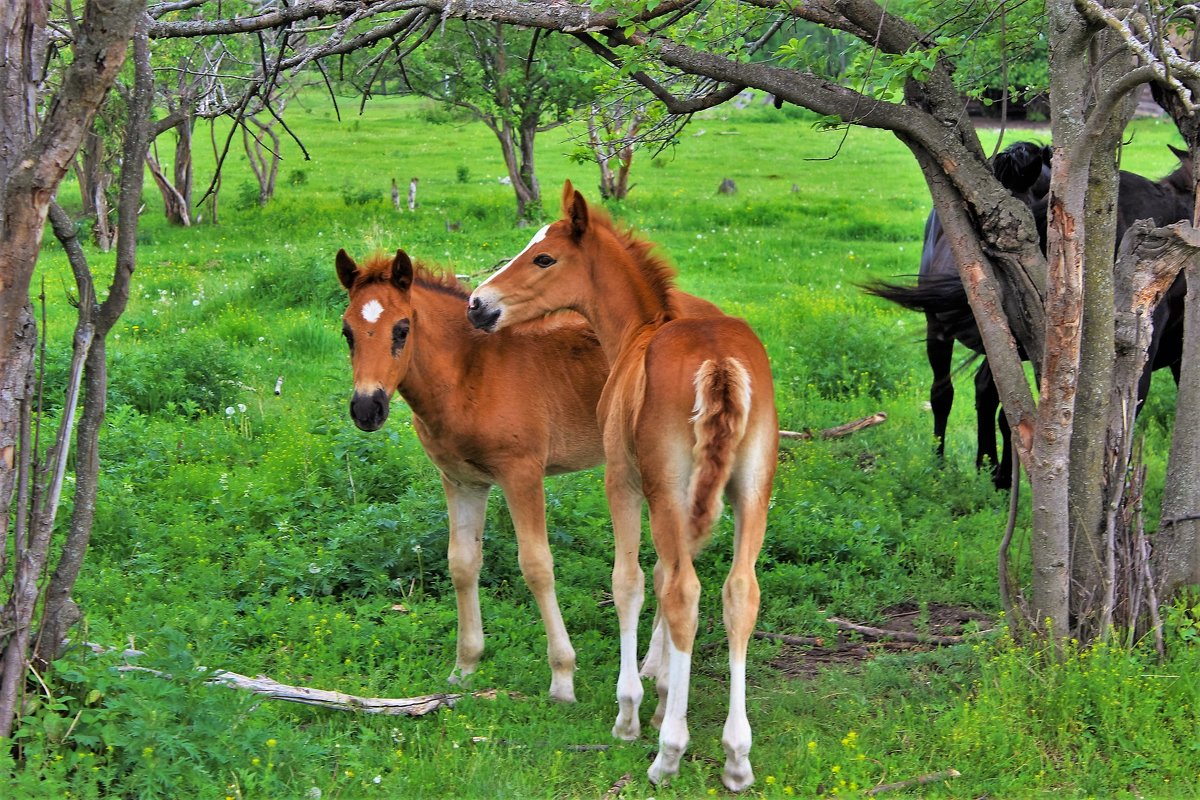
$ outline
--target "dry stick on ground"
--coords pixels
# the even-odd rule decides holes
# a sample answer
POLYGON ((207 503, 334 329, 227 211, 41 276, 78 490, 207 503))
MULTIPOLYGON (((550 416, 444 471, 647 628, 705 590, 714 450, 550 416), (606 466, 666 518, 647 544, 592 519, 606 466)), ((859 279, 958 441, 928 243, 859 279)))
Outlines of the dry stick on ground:
POLYGON ((872 796, 890 791, 895 791, 942 781, 949 779, 960 777, 961 773, 952 768, 942 771, 888 784, 882 784, 864 792, 868 796, 872 796))
POLYGON ((888 415, 884 412, 879 412, 870 416, 831 428, 822 430, 815 433, 808 429, 799 432, 783 430, 779 431, 781 439, 804 440, 840 438, 886 421, 888 415))
MULTIPOLYGON (((359 711, 364 713, 414 717, 426 715, 442 708, 452 708, 458 700, 467 695, 460 693, 442 693, 406 698, 373 698, 356 696, 338 692, 284 684, 265 677, 252 678, 228 671, 215 671, 208 682, 243 689, 270 699, 276 699, 340 710, 359 711)), ((169 674, 148 668, 129 665, 118 667, 121 672, 147 673, 158 677, 171 678, 169 674)), ((499 692, 493 689, 471 693, 472 698, 495 699, 499 692)))
POLYGON ((753 637, 761 640, 776 641, 791 645, 808 646, 824 646, 825 640, 820 637, 801 636, 775 633, 763 631, 754 631, 753 637))
POLYGON ((607 800, 618 797, 626 785, 632 781, 632 777, 630 773, 625 773, 620 779, 613 784, 603 797, 607 800))
MULTIPOLYGON (((891 638, 900 641, 922 644, 954 645, 962 643, 967 637, 959 635, 939 635, 899 631, 877 628, 854 623, 835 617, 829 617, 828 621, 841 629, 859 633, 870 638, 881 639, 891 638)), ((988 632, 982 631, 975 636, 988 632)))

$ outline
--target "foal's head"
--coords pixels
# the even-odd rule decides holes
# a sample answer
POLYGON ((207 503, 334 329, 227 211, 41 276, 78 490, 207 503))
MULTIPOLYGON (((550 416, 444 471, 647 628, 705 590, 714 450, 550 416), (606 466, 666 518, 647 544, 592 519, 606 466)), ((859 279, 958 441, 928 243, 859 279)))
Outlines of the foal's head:
POLYGON ((343 318, 343 333, 349 345, 355 389, 350 402, 350 415, 361 430, 375 431, 387 420, 390 398, 404 379, 409 366, 410 352, 406 345, 413 319, 410 289, 413 281, 413 265, 407 254, 399 249, 391 261, 385 256, 374 256, 360 268, 343 249, 335 257, 338 276, 349 295, 349 304, 343 318))
POLYGON ((591 213, 584 197, 567 180, 563 194, 563 218, 539 230, 523 251, 485 281, 471 294, 467 316, 476 328, 491 332, 561 309, 581 309, 585 296, 590 256, 591 213))

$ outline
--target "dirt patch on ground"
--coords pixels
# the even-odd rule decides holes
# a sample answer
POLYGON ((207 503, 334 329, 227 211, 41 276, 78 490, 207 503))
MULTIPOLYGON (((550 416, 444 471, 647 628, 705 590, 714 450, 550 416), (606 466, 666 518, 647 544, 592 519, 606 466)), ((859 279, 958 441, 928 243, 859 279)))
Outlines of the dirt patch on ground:
MULTIPOLYGON (((835 636, 819 638, 820 643, 804 644, 784 643, 777 657, 768 662, 785 675, 794 678, 811 678, 829 666, 852 665, 885 653, 927 651, 944 644, 932 641, 909 641, 868 633, 839 629, 835 636)), ((903 603, 885 610, 882 621, 875 622, 869 627, 912 638, 957 637, 970 630, 986 630, 994 625, 992 616, 968 608, 930 603, 923 610, 917 603, 903 603)))

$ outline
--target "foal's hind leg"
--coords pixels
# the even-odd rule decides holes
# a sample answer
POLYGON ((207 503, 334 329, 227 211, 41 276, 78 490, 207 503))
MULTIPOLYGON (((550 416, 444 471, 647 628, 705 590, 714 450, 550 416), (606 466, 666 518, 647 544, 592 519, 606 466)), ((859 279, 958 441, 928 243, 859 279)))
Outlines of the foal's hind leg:
POLYGON ((748 644, 753 632, 759 608, 760 593, 755 571, 755 562, 764 538, 771 480, 768 475, 764 486, 751 486, 731 492, 734 506, 735 530, 733 561, 723 591, 723 617, 728 639, 730 676, 730 699, 727 719, 723 730, 722 743, 727 756, 722 778, 724 786, 738 793, 751 785, 754 779, 749 757, 752 741, 751 729, 746 710, 746 668, 748 644))
POLYGON ((610 458, 605 468, 605 487, 612 520, 615 546, 612 577, 613 597, 618 616, 620 636, 620 668, 617 687, 618 714, 611 732, 614 737, 628 741, 636 740, 640 735, 639 709, 644 692, 639 675, 637 660, 637 633, 638 619, 644 598, 644 576, 638 558, 641 536, 641 514, 643 499, 641 492, 634 482, 637 478, 624 464, 610 458))
POLYGON ((576 657, 564 624, 556 596, 552 554, 549 548, 546 527, 543 473, 540 467, 501 482, 516 530, 519 564, 526 582, 538 605, 546 629, 548 658, 552 674, 549 694, 552 699, 567 702, 575 702, 573 679, 576 663, 576 657))
POLYGON ((660 729, 658 754, 647 772, 652 783, 659 784, 678 773, 681 760, 689 742, 687 716, 692 655, 697 626, 700 585, 693 563, 693 547, 684 524, 684 498, 662 497, 650 499, 650 524, 662 571, 657 597, 663 618, 668 657, 666 701, 660 729))
POLYGON ((478 585, 482 559, 482 537, 489 486, 457 484, 443 474, 442 481, 447 501, 450 531, 448 546, 448 564, 456 595, 458 628, 456 665, 448 681, 458 685, 478 667, 484 648, 484 642, 479 601, 478 585))

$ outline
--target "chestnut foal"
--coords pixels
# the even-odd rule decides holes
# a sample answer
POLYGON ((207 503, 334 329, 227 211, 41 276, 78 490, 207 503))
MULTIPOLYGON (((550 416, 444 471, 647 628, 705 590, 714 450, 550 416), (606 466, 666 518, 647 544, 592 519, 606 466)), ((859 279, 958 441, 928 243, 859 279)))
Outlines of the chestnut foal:
POLYGON ((593 209, 567 181, 563 196, 563 218, 538 231, 524 251, 472 292, 467 314, 473 324, 484 331, 501 331, 559 309, 577 310, 594 326, 611 369, 598 408, 606 461, 605 483, 617 542, 612 587, 620 624, 621 661, 617 692, 619 711, 612 733, 629 740, 640 735, 638 709, 643 693, 636 666, 636 622, 643 598, 644 576, 637 559, 643 499, 649 503, 651 532, 658 559, 654 572, 664 655, 647 659, 657 666, 661 721, 659 751, 648 773, 656 785, 677 773, 689 739, 686 721, 691 657, 696 632, 700 586, 692 560, 707 541, 721 510, 723 492, 734 508, 733 564, 723 589, 724 619, 729 644, 730 700, 722 741, 727 757, 722 779, 729 789, 740 792, 754 782, 750 763, 751 731, 745 708, 746 653, 760 603, 754 566, 766 529, 768 503, 777 460, 778 428, 770 366, 762 344, 745 322, 718 312, 693 313, 671 300, 672 270, 649 253, 651 245, 616 230, 605 213, 593 209))
POLYGON ((547 475, 586 469, 600 463, 603 451, 594 413, 607 373, 607 365, 594 333, 579 315, 561 315, 489 337, 472 329, 461 311, 469 293, 451 276, 440 276, 413 264, 402 249, 392 257, 376 256, 359 266, 342 249, 336 256, 337 273, 350 298, 342 329, 350 347, 354 386, 349 413, 358 427, 369 432, 380 428, 388 416, 390 396, 398 391, 413 412, 413 425, 425 450, 440 471, 449 513, 449 567, 457 598, 458 620, 457 659, 450 681, 457 684, 477 669, 484 647, 478 588, 482 557, 482 534, 490 486, 499 484, 506 499, 517 535, 520 567, 545 622, 551 676, 550 697, 573 702, 575 657, 556 599, 553 563, 546 532, 543 478, 547 475))

